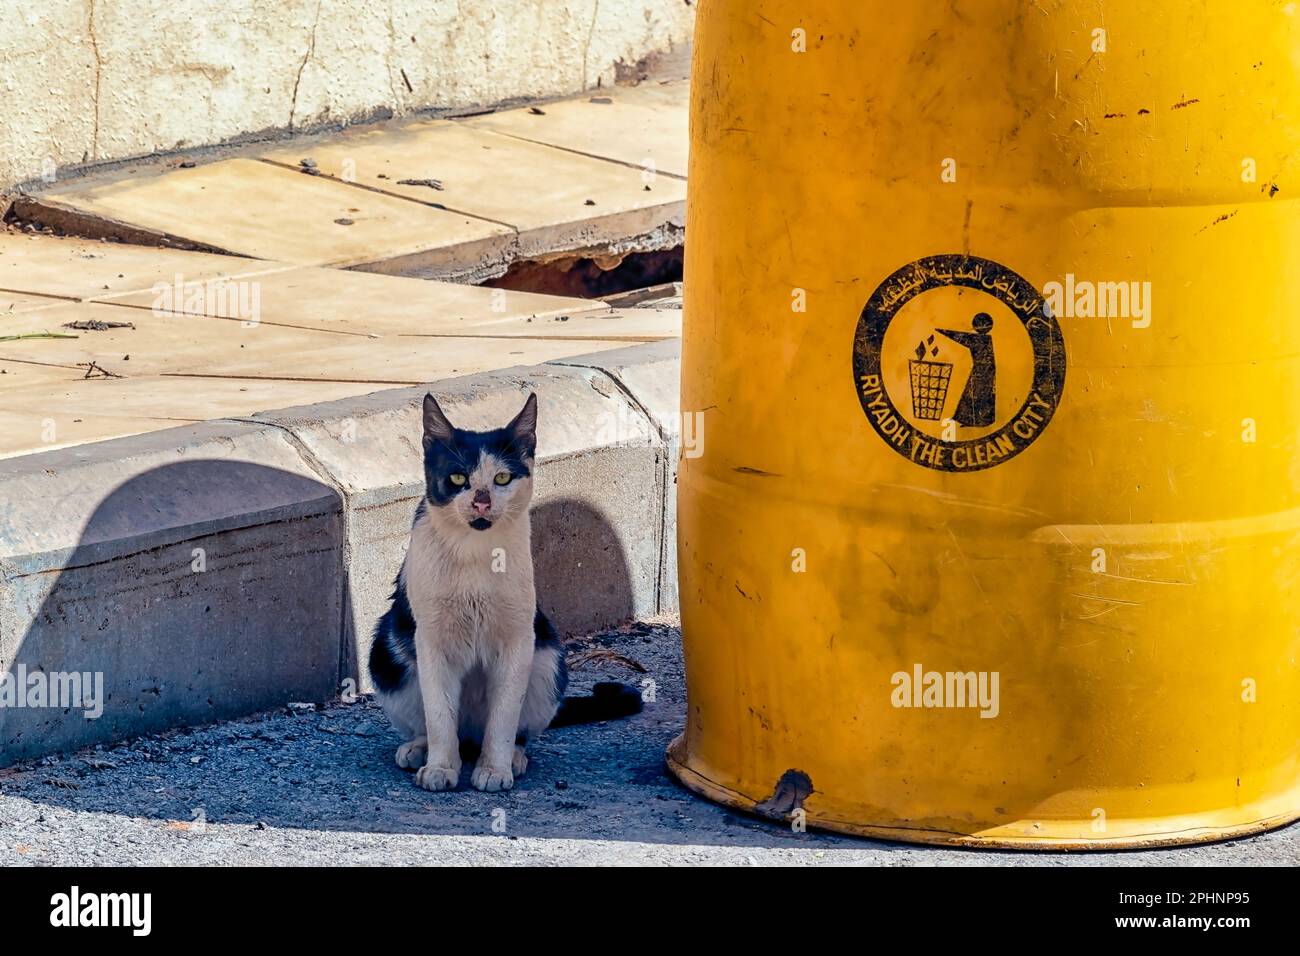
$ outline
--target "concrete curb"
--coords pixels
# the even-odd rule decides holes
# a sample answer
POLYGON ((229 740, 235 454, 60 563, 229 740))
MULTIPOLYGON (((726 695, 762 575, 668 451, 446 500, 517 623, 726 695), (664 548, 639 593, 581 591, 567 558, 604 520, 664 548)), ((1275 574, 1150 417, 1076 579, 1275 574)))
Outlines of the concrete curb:
MULTIPOLYGON (((0 764, 173 727, 224 719, 296 701, 323 701, 366 686, 363 665, 373 626, 390 591, 422 487, 418 409, 426 388, 411 388, 0 460, 0 672, 12 693, 21 674, 23 700, 0 698, 0 764), (73 673, 102 676, 102 717, 86 719, 88 707, 37 705, 36 686, 73 673)), ((429 385, 455 423, 471 428, 509 420, 530 390, 539 394, 539 463, 533 517, 539 599, 563 632, 573 633, 676 608, 673 514, 676 438, 677 342, 660 342, 530 367, 466 376, 429 385)))
POLYGON ((336 491, 319 481, 287 439, 271 430, 224 421, 0 461, 0 573, 0 663, 13 681, 24 677, 23 698, 0 705, 0 763, 185 724, 221 719, 295 699, 321 698, 337 687, 337 632, 341 602, 341 503, 336 491), (102 689, 102 700, 43 697, 40 686, 49 678, 73 674, 102 689), (88 720, 85 713, 102 705, 102 716, 88 720))
POLYGON ((656 427, 665 450, 661 480, 664 491, 660 519, 660 542, 658 611, 662 613, 678 611, 676 528, 676 468, 681 451, 680 368, 681 342, 675 339, 560 360, 553 363, 597 369, 610 376, 656 427))

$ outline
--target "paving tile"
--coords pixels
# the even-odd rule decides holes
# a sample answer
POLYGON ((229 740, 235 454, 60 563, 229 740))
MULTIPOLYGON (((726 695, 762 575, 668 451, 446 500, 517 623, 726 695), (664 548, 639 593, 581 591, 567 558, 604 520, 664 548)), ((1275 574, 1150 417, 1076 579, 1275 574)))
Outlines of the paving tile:
POLYGON ((82 370, 62 366, 0 360, 0 394, 8 392, 16 392, 29 387, 42 386, 53 383, 74 381, 84 374, 82 370))
MULTIPOLYGON (((238 295, 210 295, 204 305, 209 314, 230 318, 241 316, 239 304, 258 300, 261 322, 365 335, 431 332, 458 335, 488 324, 514 318, 555 315, 600 308, 598 301, 535 294, 450 283, 330 269, 295 269, 254 277, 249 288, 236 290, 238 295)), ((135 293, 106 299, 118 304, 149 307, 155 298, 151 293, 135 293)), ((193 288, 188 286, 178 298, 190 299, 193 288)))
MULTIPOLYGON (((501 273, 514 259, 660 236, 664 224, 681 227, 687 154, 687 83, 676 82, 617 89, 587 97, 455 121, 437 121, 351 131, 265 153, 263 159, 243 157, 160 171, 147 165, 66 182, 17 200, 18 213, 88 237, 114 236, 140 243, 186 243, 215 252, 279 263, 361 269, 392 275, 476 280, 501 273), (308 152, 322 175, 306 175, 296 165, 308 152), (441 180, 441 191, 400 181, 441 180)), ((166 277, 152 274, 148 286, 123 269, 97 271, 102 292, 139 291, 166 277)), ((84 299, 90 291, 73 270, 71 280, 46 274, 44 288, 84 299)), ((0 290, 43 291, 10 282, 0 246, 0 290)), ((192 261, 186 268, 224 270, 192 261)))
POLYGON ((31 200, 85 216, 119 222, 240 256, 291 263, 346 268, 382 264, 385 270, 423 274, 456 274, 472 271, 486 261, 505 259, 514 234, 505 226, 438 209, 252 159, 237 158, 156 174, 146 173, 110 182, 86 181, 43 192, 31 200))
POLYGON ((295 167, 308 155, 323 175, 507 224, 519 231, 520 256, 613 243, 646 234, 665 223, 684 214, 685 182, 665 177, 647 181, 641 170, 451 121, 437 121, 351 130, 313 144, 302 144, 263 154, 265 160, 295 167))
MULTIPOLYGON (((484 323, 467 334, 496 337, 534 339, 583 339, 630 342, 662 340, 681 337, 682 313, 679 309, 628 308, 613 310, 577 311, 534 317, 515 316, 484 323)), ((410 332, 403 335, 418 335, 422 333, 410 332)))
POLYGON ((689 86, 685 80, 664 84, 654 83, 593 93, 589 96, 543 105, 541 115, 527 107, 488 114, 461 121, 470 127, 489 130, 639 167, 652 166, 657 172, 683 178, 687 175, 689 86))
POLYGON ((514 365, 527 365, 680 335, 681 312, 662 308, 610 308, 597 301, 523 293, 424 279, 492 275, 517 256, 616 245, 680 220, 686 169, 686 84, 645 84, 590 97, 467 120, 350 131, 263 155, 156 173, 146 169, 68 182, 25 201, 96 234, 193 243, 218 252, 196 252, 102 241, 0 233, 0 336, 46 331, 76 338, 0 340, 0 457, 111 438, 215 418, 236 417, 514 365), (134 327, 68 331, 67 322, 130 322, 134 327), (294 167, 310 154, 322 175, 307 176, 294 167), (404 179, 441 179, 442 189, 399 183, 404 179))
POLYGON ((32 411, 13 412, 0 407, 0 458, 12 457, 138 434, 175 426, 181 423, 166 420, 98 415, 74 415, 57 412, 53 414, 36 414, 32 411))
MULTIPOLYGON (((370 382, 377 385, 417 383, 515 365, 534 364, 626 344, 628 335, 581 336, 580 326, 603 332, 592 323, 555 322, 556 333, 530 335, 524 322, 504 328, 500 336, 396 335, 368 336, 273 325, 265 322, 255 325, 203 316, 155 315, 146 310, 93 304, 73 304, 26 316, 25 331, 76 335, 68 339, 27 339, 0 343, 0 361, 61 368, 77 375, 139 377, 166 375, 214 375, 288 381, 370 382), (68 330, 67 321, 131 322, 133 328, 110 328, 100 331, 68 330)), ((189 414, 159 404, 151 411, 165 417, 189 414)), ((642 329, 632 329, 640 341, 651 337, 642 329)), ((539 331, 543 333, 545 320, 538 320, 539 331)))
POLYGON ((0 394, 0 410, 19 413, 79 416, 109 413, 115 416, 176 422, 201 421, 226 417, 242 417, 259 411, 324 401, 382 390, 368 383, 293 381, 257 379, 148 376, 124 379, 79 379, 69 382, 52 382, 19 391, 0 394))
POLYGON ((0 335, 8 334, 7 327, 12 324, 8 319, 21 313, 27 313, 47 309, 64 304, 65 300, 23 292, 19 292, 0 289, 0 335))
MULTIPOLYGON (((265 273, 292 266, 261 260, 95 240, 0 232, 0 289, 76 300, 162 288, 180 283, 265 273)), ((7 294, 0 293, 0 312, 7 294)))
MULTIPOLYGON (((373 390, 384 386, 417 385, 452 377, 520 365, 533 365, 557 359, 615 348, 625 343, 609 340, 573 339, 504 339, 392 336, 379 338, 349 337, 347 341, 314 350, 286 354, 273 365, 234 353, 220 359, 178 363, 175 373, 196 376, 231 376, 295 381, 370 382, 373 390)), ((280 408, 296 403, 284 401, 277 403, 280 408)))
POLYGON ((133 377, 173 372, 179 367, 236 356, 250 364, 273 368, 287 355, 323 347, 348 337, 329 332, 285 327, 266 323, 253 325, 216 318, 167 313, 155 314, 147 310, 94 303, 65 303, 54 309, 23 315, 15 331, 56 333, 76 336, 72 338, 0 341, 0 359, 85 368, 91 361, 107 372, 133 377), (132 327, 95 330, 67 329, 67 323, 89 321, 111 324, 129 323, 132 327))
POLYGON ((0 342, 0 420, 13 428, 12 440, 0 443, 0 455, 137 433, 181 422, 248 414, 517 365, 532 365, 564 357, 610 349, 626 344, 615 337, 597 339, 563 334, 540 337, 514 335, 509 327, 501 337, 362 335, 181 314, 155 314, 146 309, 99 303, 62 303, 59 307, 21 315, 23 331, 68 334, 76 338, 34 339, 0 342), (69 331, 67 322, 131 323, 128 327, 69 331))
POLYGON ((93 408, 91 413, 69 409, 62 396, 70 389, 83 388, 84 370, 74 368, 0 360, 0 458, 125 436, 177 425, 177 421, 159 417, 147 410, 100 406, 93 408))
POLYGON ((375 386, 362 383, 298 382, 212 378, 199 379, 150 376, 126 379, 79 379, 68 382, 49 382, 11 391, 0 389, 0 458, 159 430, 185 423, 227 417, 246 417, 256 412, 294 405, 328 401, 378 390, 375 386))
MULTIPOLYGON (((230 358, 205 361, 180 356, 175 362, 176 372, 120 378, 85 378, 81 368, 0 360, 0 457, 143 433, 184 423, 227 417, 245 417, 261 411, 327 401, 501 367, 531 364, 618 347, 617 341, 520 341, 484 349, 484 340, 451 338, 371 339, 357 337, 331 347, 287 353, 273 371, 263 362, 231 353, 230 358)), ((237 325, 219 320, 184 319, 190 321, 237 325)))

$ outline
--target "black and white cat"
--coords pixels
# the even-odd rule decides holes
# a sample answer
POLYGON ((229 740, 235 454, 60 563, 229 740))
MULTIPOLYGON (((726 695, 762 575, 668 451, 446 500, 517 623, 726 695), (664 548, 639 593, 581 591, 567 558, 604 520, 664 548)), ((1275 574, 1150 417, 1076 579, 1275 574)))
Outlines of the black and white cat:
POLYGON ((451 424, 432 395, 426 395, 422 411, 425 494, 416 511, 408 552, 397 578, 391 606, 378 623, 368 666, 380 703, 405 741, 395 752, 398 766, 416 770, 416 783, 428 790, 453 789, 459 781, 462 745, 480 752, 470 780, 479 791, 508 790, 527 767, 526 743, 549 726, 624 716, 641 710, 640 694, 623 684, 597 684, 594 697, 564 698, 568 679, 562 646, 551 624, 536 605, 529 510, 536 443, 537 399, 530 394, 521 412, 504 428, 483 432, 460 430, 451 424))

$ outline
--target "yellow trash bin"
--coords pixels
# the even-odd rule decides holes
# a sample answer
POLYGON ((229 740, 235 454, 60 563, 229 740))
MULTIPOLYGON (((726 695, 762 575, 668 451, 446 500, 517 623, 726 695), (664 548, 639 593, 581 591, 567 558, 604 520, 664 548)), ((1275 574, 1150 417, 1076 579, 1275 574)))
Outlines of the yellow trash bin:
POLYGON ((1300 816, 1300 250, 1300 70, 1300 15, 1288 4, 981 0, 705 0, 698 14, 694 71, 682 405, 696 420, 679 468, 678 546, 689 705, 685 733, 669 747, 669 767, 689 789, 730 805, 833 830, 920 842, 1031 847, 1133 846, 1211 840, 1273 827, 1300 816))

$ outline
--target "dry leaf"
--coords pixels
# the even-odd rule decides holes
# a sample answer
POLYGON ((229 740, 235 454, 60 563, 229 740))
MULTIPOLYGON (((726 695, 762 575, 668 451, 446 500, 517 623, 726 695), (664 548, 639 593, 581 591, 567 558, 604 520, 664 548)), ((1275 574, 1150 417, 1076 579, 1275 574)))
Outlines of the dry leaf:
POLYGON ((596 647, 574 654, 568 658, 567 663, 570 669, 580 669, 586 665, 593 662, 618 664, 640 673, 646 673, 646 668, 640 662, 607 648, 596 647))

